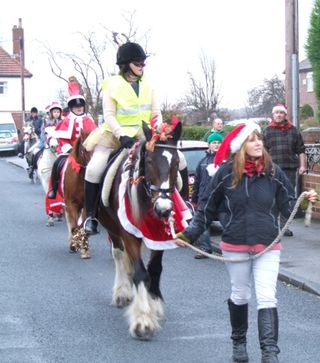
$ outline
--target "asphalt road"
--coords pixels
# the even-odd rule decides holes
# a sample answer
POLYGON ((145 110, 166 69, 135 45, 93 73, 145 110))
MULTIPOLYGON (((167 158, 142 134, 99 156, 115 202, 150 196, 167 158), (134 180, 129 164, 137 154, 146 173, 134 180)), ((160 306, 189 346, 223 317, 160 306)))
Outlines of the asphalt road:
MULTIPOLYGON (((163 363, 167 362, 188 363, 211 363, 230 362, 231 350, 230 331, 226 301, 229 293, 229 280, 224 266, 221 262, 209 260, 194 260, 192 250, 179 249, 165 253, 161 285, 165 301, 165 318, 160 331, 148 342, 133 339, 129 336, 127 323, 124 317, 124 311, 110 305, 114 274, 114 265, 104 231, 90 241, 92 259, 82 261, 78 254, 70 254, 68 250, 66 225, 64 221, 51 228, 45 226, 43 190, 40 185, 30 184, 25 171, 0 159, 0 340, 0 363, 54 362, 85 363, 163 363)), ((280 361, 288 363, 303 362, 319 362, 320 320, 320 300, 317 296, 279 282, 278 287, 280 325, 280 361)), ((254 294, 249 313, 248 349, 251 363, 260 363, 260 353, 258 342, 254 294)))

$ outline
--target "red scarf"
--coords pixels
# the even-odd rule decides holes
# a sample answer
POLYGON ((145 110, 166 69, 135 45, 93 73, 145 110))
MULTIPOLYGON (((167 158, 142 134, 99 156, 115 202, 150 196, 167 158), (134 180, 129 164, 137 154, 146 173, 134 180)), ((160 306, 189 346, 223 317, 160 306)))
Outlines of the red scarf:
POLYGON ((260 176, 264 170, 264 163, 263 159, 253 160, 249 160, 249 159, 245 161, 244 172, 246 174, 250 177, 252 177, 256 174, 258 176, 260 176))
POLYGON ((282 130, 286 130, 292 127, 292 123, 288 120, 283 121, 285 122, 278 123, 273 120, 272 120, 270 124, 270 127, 276 129, 282 130))

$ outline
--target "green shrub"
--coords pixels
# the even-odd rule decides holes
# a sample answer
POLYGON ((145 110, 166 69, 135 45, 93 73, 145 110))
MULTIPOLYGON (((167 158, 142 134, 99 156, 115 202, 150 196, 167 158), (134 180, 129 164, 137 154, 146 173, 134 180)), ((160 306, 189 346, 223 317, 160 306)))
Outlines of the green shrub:
POLYGON ((314 116, 314 112, 312 108, 309 104, 304 104, 300 109, 300 118, 303 120, 314 116))

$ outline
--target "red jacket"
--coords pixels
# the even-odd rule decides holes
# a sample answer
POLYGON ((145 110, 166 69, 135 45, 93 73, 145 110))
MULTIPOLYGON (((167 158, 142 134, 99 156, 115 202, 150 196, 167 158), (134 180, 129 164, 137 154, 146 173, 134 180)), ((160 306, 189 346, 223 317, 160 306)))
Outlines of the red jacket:
POLYGON ((84 114, 80 116, 75 115, 74 113, 70 112, 67 117, 62 120, 57 126, 55 130, 55 136, 58 140, 58 144, 57 153, 59 154, 63 153, 67 153, 73 146, 76 140, 80 135, 81 130, 84 130, 86 132, 90 132, 97 127, 92 118, 88 114, 84 114))

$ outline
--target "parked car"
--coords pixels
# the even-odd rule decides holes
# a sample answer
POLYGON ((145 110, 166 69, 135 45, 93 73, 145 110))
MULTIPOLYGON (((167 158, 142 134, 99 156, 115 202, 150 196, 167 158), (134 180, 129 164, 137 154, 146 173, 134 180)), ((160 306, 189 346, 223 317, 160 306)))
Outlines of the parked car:
POLYGON ((190 140, 180 140, 178 143, 178 148, 184 155, 186 159, 188 171, 189 194, 189 198, 191 201, 192 190, 195 178, 196 169, 200 160, 205 156, 205 152, 208 148, 208 143, 204 141, 190 140))
POLYGON ((10 112, 1 112, 0 115, 0 152, 5 151, 10 151, 15 153, 16 155, 18 152, 19 145, 18 132, 15 123, 10 112))
POLYGON ((4 131, 0 130, 0 152, 12 152, 16 155, 18 154, 19 142, 18 137, 14 135, 11 131, 4 131))

